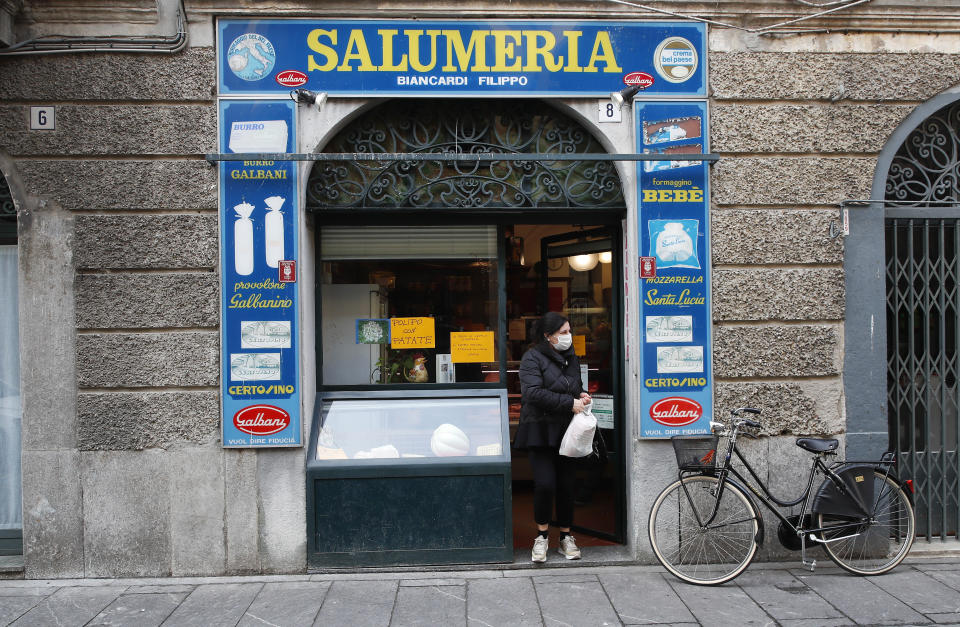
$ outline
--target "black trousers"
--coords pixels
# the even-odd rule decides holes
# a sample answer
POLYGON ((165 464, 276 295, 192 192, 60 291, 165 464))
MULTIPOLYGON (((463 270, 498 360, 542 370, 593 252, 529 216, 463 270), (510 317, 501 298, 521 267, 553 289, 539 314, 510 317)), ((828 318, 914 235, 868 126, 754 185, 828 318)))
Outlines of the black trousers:
POLYGON ((575 459, 559 455, 556 449, 542 447, 530 448, 528 452, 534 479, 534 521, 539 525, 549 524, 555 500, 556 506, 556 520, 559 527, 563 528, 570 527, 573 521, 576 474, 575 459))

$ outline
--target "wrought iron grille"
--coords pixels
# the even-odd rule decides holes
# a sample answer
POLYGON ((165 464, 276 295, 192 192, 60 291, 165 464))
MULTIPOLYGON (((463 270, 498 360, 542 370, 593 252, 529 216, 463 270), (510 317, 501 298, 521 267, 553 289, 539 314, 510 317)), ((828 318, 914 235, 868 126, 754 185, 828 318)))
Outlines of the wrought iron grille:
POLYGON ((960 285, 960 219, 895 219, 887 219, 886 232, 887 266, 888 401, 891 442, 898 454, 902 474, 914 479, 918 535, 947 537, 956 535, 960 506, 960 466, 958 462, 958 422, 960 358, 957 343, 960 332, 960 285))
POLYGON ((941 203, 953 203, 960 199, 960 100, 941 109, 929 117, 909 135, 892 160, 886 182, 885 199, 919 206, 941 203))
POLYGON ((957 344, 960 337, 960 185, 960 100, 933 113, 908 136, 892 161, 886 181, 885 200, 900 207, 949 208, 948 217, 887 217, 886 227, 887 343, 889 429, 892 447, 898 454, 903 474, 914 479, 918 536, 956 538, 960 519, 960 445, 958 425, 960 358, 957 344))
MULTIPOLYGON (((625 206, 620 181, 613 162, 592 160, 572 161, 415 161, 315 162, 307 184, 307 210, 316 211, 335 209, 424 209, 621 208, 625 206)), ((359 153, 446 153, 483 154, 508 153, 569 154, 606 152, 585 128, 574 121, 538 101, 394 100, 359 118, 327 144, 324 152, 359 153)))
POLYGON ((17 215, 11 192, 5 177, 0 171, 0 244, 16 243, 17 231, 17 215))

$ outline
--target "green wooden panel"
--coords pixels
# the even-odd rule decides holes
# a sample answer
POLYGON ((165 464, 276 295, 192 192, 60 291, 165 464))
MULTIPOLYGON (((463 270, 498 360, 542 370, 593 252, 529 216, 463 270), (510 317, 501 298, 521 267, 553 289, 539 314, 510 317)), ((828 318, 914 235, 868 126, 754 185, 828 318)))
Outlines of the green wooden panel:
POLYGON ((512 538, 510 527, 509 474, 498 473, 482 475, 382 477, 312 479, 313 529, 311 564, 319 566, 433 563, 509 561, 512 557, 512 538))

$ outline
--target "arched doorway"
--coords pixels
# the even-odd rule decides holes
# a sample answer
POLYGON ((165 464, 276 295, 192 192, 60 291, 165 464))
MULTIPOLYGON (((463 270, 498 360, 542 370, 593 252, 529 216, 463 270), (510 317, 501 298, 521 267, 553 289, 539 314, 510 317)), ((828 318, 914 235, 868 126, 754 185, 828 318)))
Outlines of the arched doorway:
POLYGON ((952 101, 931 112, 909 133, 890 160, 883 197, 885 202, 887 393, 890 445, 897 452, 903 472, 915 480, 918 536, 956 538, 960 511, 960 441, 958 437, 958 407, 960 403, 960 239, 960 101, 952 101))
MULTIPOLYGON (((623 369, 623 231, 626 206, 615 163, 606 159, 550 160, 393 159, 396 153, 438 154, 594 154, 606 151, 584 126, 540 100, 389 100, 352 121, 323 148, 324 153, 359 154, 355 161, 317 160, 308 178, 306 209, 313 222, 317 255, 317 388, 321 392, 410 385, 408 356, 427 368, 417 390, 491 386, 508 392, 511 435, 519 415, 518 362, 531 339, 530 324, 548 309, 566 312, 580 341, 582 375, 588 389, 607 402, 610 418, 603 426, 611 454, 607 463, 583 468, 574 529, 598 544, 626 541, 626 453, 623 369), (360 306, 372 320, 425 315, 434 319, 437 345, 412 356, 388 346, 357 349, 357 342, 336 329, 352 329, 360 306), (451 333, 491 332, 495 335, 494 359, 443 366, 453 351, 451 333), (386 154, 384 159, 362 159, 366 155, 386 154)), ((532 505, 523 493, 532 476, 523 453, 513 454, 512 479, 517 548, 533 542, 532 505)))

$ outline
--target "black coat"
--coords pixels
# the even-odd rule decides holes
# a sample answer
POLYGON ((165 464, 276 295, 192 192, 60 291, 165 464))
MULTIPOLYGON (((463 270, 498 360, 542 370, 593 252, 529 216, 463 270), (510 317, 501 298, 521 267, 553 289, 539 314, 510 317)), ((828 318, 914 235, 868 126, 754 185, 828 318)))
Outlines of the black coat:
POLYGON ((551 423, 555 430, 558 426, 562 435, 573 415, 573 404, 583 391, 579 362, 572 347, 561 353, 554 349, 550 343, 544 340, 524 353, 519 369, 522 398, 520 424, 531 423, 551 423))

